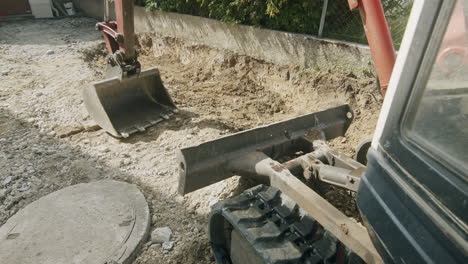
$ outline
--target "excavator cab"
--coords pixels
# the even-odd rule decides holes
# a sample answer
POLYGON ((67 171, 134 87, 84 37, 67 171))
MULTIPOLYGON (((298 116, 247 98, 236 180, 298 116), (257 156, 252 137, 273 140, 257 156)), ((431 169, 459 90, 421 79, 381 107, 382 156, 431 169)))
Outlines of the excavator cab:
POLYGON ((467 263, 468 179, 468 40, 467 28, 468 0, 453 1, 415 1, 413 9, 392 77, 374 138, 368 156, 367 170, 361 181, 357 197, 358 206, 371 238, 385 262, 390 263, 467 263))

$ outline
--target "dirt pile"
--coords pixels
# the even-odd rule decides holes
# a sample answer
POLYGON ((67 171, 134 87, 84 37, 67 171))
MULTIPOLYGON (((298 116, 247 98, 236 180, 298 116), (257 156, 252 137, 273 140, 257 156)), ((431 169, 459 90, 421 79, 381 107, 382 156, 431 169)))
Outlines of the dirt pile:
POLYGON ((382 101, 374 78, 359 78, 351 72, 346 74, 332 69, 313 69, 294 66, 280 66, 250 57, 236 54, 228 51, 215 49, 203 45, 189 44, 173 38, 159 36, 152 34, 139 35, 140 60, 145 67, 159 67, 166 85, 171 91, 177 105, 182 108, 222 124, 234 130, 241 130, 278 121, 344 104, 350 104, 355 114, 355 119, 348 135, 349 139, 342 139, 332 144, 348 154, 353 154, 354 147, 363 139, 372 134, 382 101))

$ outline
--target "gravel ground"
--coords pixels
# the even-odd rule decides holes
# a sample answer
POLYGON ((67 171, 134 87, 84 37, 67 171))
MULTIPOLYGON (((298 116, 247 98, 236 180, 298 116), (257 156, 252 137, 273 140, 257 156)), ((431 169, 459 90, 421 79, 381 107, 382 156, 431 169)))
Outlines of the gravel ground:
MULTIPOLYGON (((356 119, 347 136, 330 142, 332 146, 350 155, 358 142, 372 134, 380 105, 380 98, 374 94, 372 79, 358 79, 352 73, 342 74, 330 69, 305 69, 295 66, 277 66, 256 59, 160 36, 148 35, 139 36, 140 59, 144 67, 157 66, 168 89, 181 111, 173 118, 129 139, 119 140, 94 127, 84 107, 80 89, 91 82, 103 79, 104 51, 100 34, 94 30, 95 20, 84 18, 67 18, 58 20, 41 20, 0 23, 0 180, 0 224, 29 203, 51 192, 73 184, 111 178, 137 184, 149 202, 152 214, 152 229, 159 227, 171 227, 173 248, 147 243, 134 263, 214 263, 206 234, 207 216, 210 206, 218 201, 242 191, 254 183, 234 177, 183 197, 177 194, 178 173, 175 154, 177 149, 193 145, 234 132, 348 102, 355 109, 356 119)), ((333 194, 331 200, 344 194, 333 194)))

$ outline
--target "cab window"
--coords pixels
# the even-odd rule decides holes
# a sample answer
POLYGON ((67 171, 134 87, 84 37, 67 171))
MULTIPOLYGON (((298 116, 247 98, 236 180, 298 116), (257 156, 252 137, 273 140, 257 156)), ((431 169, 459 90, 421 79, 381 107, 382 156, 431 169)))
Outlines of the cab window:
POLYGON ((467 18, 468 0, 459 0, 451 14, 451 18, 436 56, 428 81, 423 90, 421 99, 411 104, 408 110, 406 120, 403 125, 407 138, 425 152, 440 162, 445 163, 448 167, 462 175, 466 181, 468 173, 468 29, 468 22, 467 18))

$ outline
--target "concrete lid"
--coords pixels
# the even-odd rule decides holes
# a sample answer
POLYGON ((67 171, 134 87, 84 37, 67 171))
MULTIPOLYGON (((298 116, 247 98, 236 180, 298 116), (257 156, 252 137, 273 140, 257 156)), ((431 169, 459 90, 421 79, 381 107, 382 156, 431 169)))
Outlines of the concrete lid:
POLYGON ((8 220, 0 229, 0 263, 19 263, 23 264, 34 263, 131 263, 136 254, 135 252, 146 240, 149 232, 150 222, 149 208, 143 195, 135 185, 109 180, 90 183, 74 185, 52 193, 30 204, 8 220))

